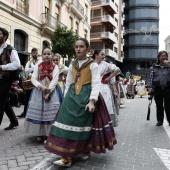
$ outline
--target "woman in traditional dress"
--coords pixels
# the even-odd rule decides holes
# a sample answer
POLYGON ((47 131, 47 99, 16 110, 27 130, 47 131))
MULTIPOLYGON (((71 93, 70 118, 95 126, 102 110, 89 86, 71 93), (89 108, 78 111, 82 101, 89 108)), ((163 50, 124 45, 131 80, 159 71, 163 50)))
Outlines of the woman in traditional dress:
POLYGON ((117 77, 112 77, 110 82, 111 90, 112 88, 112 93, 114 98, 114 102, 116 110, 117 115, 119 115, 120 103, 120 96, 119 91, 120 93, 119 83, 116 78, 117 77))
POLYGON ((105 61, 104 62, 105 54, 103 50, 95 50, 92 57, 99 66, 99 70, 100 74, 101 82, 100 92, 103 97, 110 115, 113 122, 113 126, 116 127, 118 125, 118 121, 117 114, 114 102, 114 98, 113 97, 112 92, 109 86, 109 83, 112 77, 116 76, 120 71, 120 70, 115 64, 111 64, 105 61))
POLYGON ((85 38, 81 38, 76 41, 75 46, 75 50, 77 58, 72 64, 70 64, 66 81, 65 97, 63 101, 54 123, 52 127, 45 146, 46 149, 51 152, 61 156, 62 158, 54 162, 54 164, 67 167, 71 166, 71 158, 79 154, 83 154, 81 158, 84 160, 90 158, 90 151, 97 153, 102 153, 106 152, 106 148, 112 150, 115 143, 116 145, 116 140, 113 127, 103 99, 99 94, 101 81, 97 63, 94 63, 92 59, 86 56, 89 51, 89 43, 85 38))
POLYGON ((137 84, 137 91, 138 97, 139 95, 141 99, 142 97, 147 95, 147 92, 145 86, 145 81, 143 80, 142 79, 141 77, 137 84))
POLYGON ((25 124, 25 131, 35 136, 37 136, 37 140, 39 141, 43 140, 44 137, 48 135, 55 116, 59 108, 59 99, 55 88, 57 84, 58 80, 59 71, 58 66, 53 63, 51 59, 51 51, 49 48, 45 48, 42 52, 43 62, 40 62, 42 63, 36 65, 34 71, 32 75, 31 81, 32 83, 35 87, 32 92, 27 112, 25 124))
POLYGON ((134 75, 131 75, 129 80, 127 84, 126 90, 127 90, 126 96, 128 97, 126 98, 130 98, 134 99, 135 95, 135 90, 136 80, 134 79, 134 75))
POLYGON ((119 87, 120 91, 119 90, 120 98, 120 105, 125 105, 126 103, 127 98, 126 95, 126 90, 128 79, 124 78, 125 77, 121 74, 118 74, 117 78, 119 83, 119 87))

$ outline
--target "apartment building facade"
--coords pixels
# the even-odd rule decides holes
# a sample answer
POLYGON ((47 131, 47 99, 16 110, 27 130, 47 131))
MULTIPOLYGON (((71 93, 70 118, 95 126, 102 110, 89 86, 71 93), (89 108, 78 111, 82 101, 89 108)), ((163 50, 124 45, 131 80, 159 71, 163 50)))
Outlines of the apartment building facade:
POLYGON ((42 50, 42 49, 48 46, 51 46, 51 42, 50 40, 52 35, 56 28, 56 25, 59 24, 64 27, 68 29, 73 29, 74 32, 80 36, 86 38, 90 41, 90 4, 91 6, 90 0, 0 0, 0 27, 4 27, 8 30, 10 34, 7 43, 12 45, 17 50, 22 64, 24 65, 27 61, 30 54, 32 48, 34 47, 38 49, 40 55, 42 50))
POLYGON ((122 0, 91 0, 91 25, 90 40, 92 51, 95 49, 103 49, 105 52, 106 56, 109 60, 119 62, 117 61, 122 62, 123 52, 123 11, 122 0))
POLYGON ((124 60, 123 64, 121 68, 124 72, 129 71, 133 74, 142 76, 143 78, 148 79, 148 75, 150 71, 150 67, 152 66, 152 63, 156 61, 156 57, 158 52, 159 44, 159 0, 140 0, 142 1, 134 0, 129 0, 131 1, 124 0, 125 5, 124 12, 125 17, 124 24, 125 31, 124 40, 125 41, 124 48, 124 60))

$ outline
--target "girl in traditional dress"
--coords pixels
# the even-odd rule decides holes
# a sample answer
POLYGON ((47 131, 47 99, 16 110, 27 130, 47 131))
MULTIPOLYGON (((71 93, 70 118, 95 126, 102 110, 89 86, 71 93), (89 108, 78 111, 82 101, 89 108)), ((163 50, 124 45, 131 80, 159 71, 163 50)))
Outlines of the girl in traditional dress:
POLYGON ((104 62, 105 54, 103 50, 95 50, 93 55, 92 57, 95 61, 98 65, 99 63, 99 69, 101 81, 101 85, 100 90, 101 94, 103 97, 110 115, 113 122, 113 126, 116 127, 118 124, 117 114, 114 102, 114 98, 113 97, 112 92, 109 86, 109 83, 112 77, 116 76, 120 71, 120 70, 115 64, 111 64, 105 61, 104 62), (107 74, 110 73, 112 74, 107 74))
POLYGON ((59 53, 57 53, 53 55, 53 57, 52 61, 57 65, 58 65, 59 69, 59 75, 58 84, 59 84, 63 94, 64 94, 65 84, 65 78, 67 75, 68 71, 68 67, 63 64, 60 64, 60 60, 61 56, 59 53))
POLYGON ((43 62, 40 63, 35 66, 34 71, 32 75, 31 81, 32 83, 35 87, 32 92, 26 116, 25 127, 26 132, 36 136, 38 141, 43 140, 43 137, 48 135, 53 121, 57 111, 58 111, 59 107, 59 99, 56 91, 55 88, 57 84, 58 80, 59 71, 58 66, 53 63, 52 64, 51 55, 51 51, 49 48, 45 48, 42 52, 43 62))
POLYGON ((86 54, 89 52, 89 43, 85 38, 81 38, 76 41, 75 46, 75 50, 77 58, 69 67, 66 83, 65 97, 63 101, 54 123, 51 129, 50 135, 48 137, 45 147, 47 150, 58 155, 62 156, 62 158, 54 162, 54 164, 67 167, 71 166, 71 158, 79 154, 83 154, 81 158, 84 160, 90 158, 90 151, 97 153, 102 153, 106 152, 106 148, 113 149, 113 145, 116 144, 116 140, 114 132, 109 115, 102 97, 99 94, 101 81, 100 80, 100 76, 98 68, 98 64, 93 62, 92 58, 87 58, 86 54))

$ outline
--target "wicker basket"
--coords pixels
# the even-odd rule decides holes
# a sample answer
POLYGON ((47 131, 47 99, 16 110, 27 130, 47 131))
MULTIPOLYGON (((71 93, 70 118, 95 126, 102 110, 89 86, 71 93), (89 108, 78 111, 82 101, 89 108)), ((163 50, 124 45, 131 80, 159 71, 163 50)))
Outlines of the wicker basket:
POLYGON ((23 82, 22 80, 23 89, 26 90, 30 90, 34 88, 33 84, 32 84, 31 80, 24 80, 23 82))

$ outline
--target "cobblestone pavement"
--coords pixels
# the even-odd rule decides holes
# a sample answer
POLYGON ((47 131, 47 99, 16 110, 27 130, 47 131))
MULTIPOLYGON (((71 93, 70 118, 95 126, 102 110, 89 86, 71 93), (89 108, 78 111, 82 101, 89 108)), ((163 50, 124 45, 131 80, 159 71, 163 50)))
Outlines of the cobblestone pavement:
MULTIPOLYGON (((147 110, 149 101, 148 102, 147 97, 141 98, 137 97, 134 99, 129 99, 126 105, 121 108, 119 117, 119 126, 115 128, 116 135, 118 143, 113 151, 109 151, 105 154, 98 155, 94 153, 90 160, 84 161, 80 161, 79 157, 73 158, 73 166, 66 169, 75 170, 86 170, 84 169, 93 170, 161 170, 166 170, 170 162, 170 140, 166 132, 170 131, 170 127, 166 124, 166 131, 165 126, 157 127, 155 126, 156 122, 155 103, 153 102, 151 110, 151 121, 146 121, 147 110)), ((0 127, 0 170, 58 170, 65 169, 60 167, 53 165, 53 161, 59 157, 49 153, 44 149, 43 144, 36 141, 36 138, 29 135, 24 132, 24 119, 19 119, 19 127, 13 130, 7 131, 2 130, 9 125, 9 121, 5 115, 2 125, 0 127)), ((17 116, 23 111, 23 107, 14 109, 17 116)))

